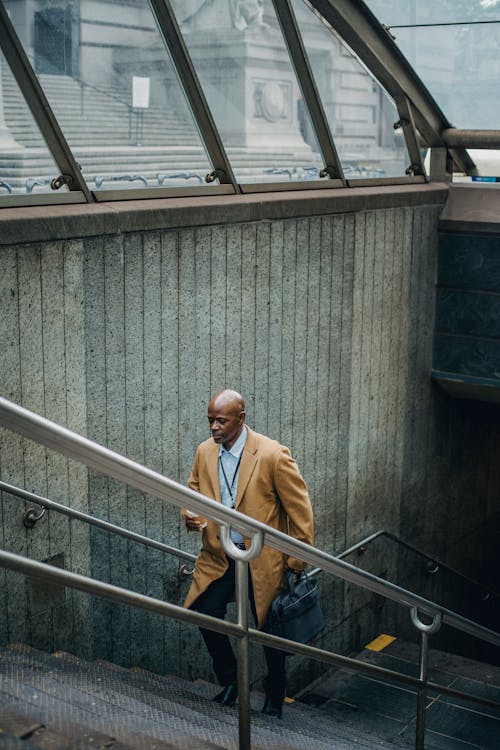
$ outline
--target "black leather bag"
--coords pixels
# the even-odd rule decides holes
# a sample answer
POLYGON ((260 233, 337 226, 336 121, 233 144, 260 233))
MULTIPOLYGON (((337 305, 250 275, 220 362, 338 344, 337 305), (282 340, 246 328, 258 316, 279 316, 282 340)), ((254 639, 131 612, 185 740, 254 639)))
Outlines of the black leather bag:
POLYGON ((318 587, 315 579, 307 576, 303 571, 296 581, 296 574, 291 570, 287 570, 285 577, 288 588, 279 594, 273 601, 269 611, 265 630, 269 633, 302 643, 308 644, 319 635, 326 625, 320 603, 318 587))

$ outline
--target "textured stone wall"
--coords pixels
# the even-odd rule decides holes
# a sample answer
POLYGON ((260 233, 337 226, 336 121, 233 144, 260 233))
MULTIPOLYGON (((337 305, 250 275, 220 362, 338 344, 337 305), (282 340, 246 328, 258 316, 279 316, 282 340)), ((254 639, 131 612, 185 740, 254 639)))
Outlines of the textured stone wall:
MULTIPOLYGON (((453 414, 452 401, 430 382, 437 246, 437 223, 441 204, 354 211, 332 215, 127 233, 1 248, 1 326, 4 354, 0 364, 2 394, 174 479, 186 481, 196 444, 207 436, 206 405, 210 395, 225 384, 240 390, 247 399, 248 424, 290 446, 308 483, 314 505, 318 547, 337 553, 382 527, 431 549, 442 537, 444 524, 448 541, 455 537, 454 522, 448 517, 449 427, 453 414)), ((198 631, 156 617, 67 592, 35 608, 32 593, 20 576, 0 572, 5 607, 0 608, 1 639, 24 640, 49 648, 64 648, 154 669, 212 677, 198 631)), ((196 551, 199 539, 184 532, 177 510, 2 431, 0 447, 1 478, 186 550, 196 551)), ((65 567, 180 604, 188 585, 177 577, 179 561, 48 513, 31 532, 23 529, 20 501, 3 495, 3 547, 44 560, 63 553, 65 567)), ((362 644, 395 621, 396 614, 373 597, 322 577, 323 597, 329 623, 323 642, 344 652, 362 644)), ((376 572, 397 579, 397 557, 373 554, 368 567, 376 572)))

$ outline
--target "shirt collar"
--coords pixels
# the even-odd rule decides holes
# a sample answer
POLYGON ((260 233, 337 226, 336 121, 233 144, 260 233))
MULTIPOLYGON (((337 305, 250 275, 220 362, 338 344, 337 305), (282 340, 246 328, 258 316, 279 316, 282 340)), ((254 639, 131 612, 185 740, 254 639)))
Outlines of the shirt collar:
POLYGON ((222 444, 220 450, 220 455, 223 455, 225 453, 230 453, 233 457, 239 458, 244 448, 246 442, 248 431, 244 425, 243 429, 238 438, 229 451, 226 450, 222 444))

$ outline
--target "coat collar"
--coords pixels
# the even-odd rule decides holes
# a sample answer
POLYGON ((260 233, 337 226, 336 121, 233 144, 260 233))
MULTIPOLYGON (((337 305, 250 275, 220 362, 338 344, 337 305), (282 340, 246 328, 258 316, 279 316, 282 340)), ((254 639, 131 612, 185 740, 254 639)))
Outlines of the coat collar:
MULTIPOLYGON (((236 502, 236 508, 240 503, 257 463, 258 445, 257 434, 246 425, 245 426, 248 432, 246 441, 242 456, 238 479, 236 502)), ((210 481, 212 485, 214 498, 220 502, 221 498, 218 471, 219 446, 212 440, 210 447, 210 454, 208 462, 208 470, 210 481)))

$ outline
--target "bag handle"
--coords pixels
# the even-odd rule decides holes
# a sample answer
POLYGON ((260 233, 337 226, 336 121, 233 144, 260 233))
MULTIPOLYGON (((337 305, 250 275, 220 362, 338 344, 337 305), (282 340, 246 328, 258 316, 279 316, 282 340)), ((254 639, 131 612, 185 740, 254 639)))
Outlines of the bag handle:
POLYGON ((305 571, 301 571, 298 575, 291 568, 287 568, 285 575, 286 581, 291 594, 295 596, 295 588, 296 584, 302 579, 306 577, 305 571))

